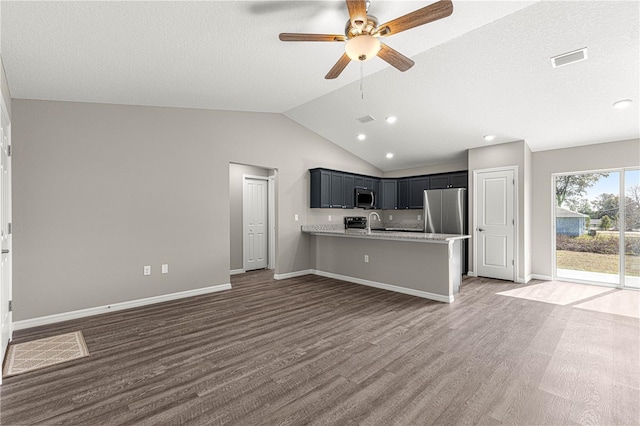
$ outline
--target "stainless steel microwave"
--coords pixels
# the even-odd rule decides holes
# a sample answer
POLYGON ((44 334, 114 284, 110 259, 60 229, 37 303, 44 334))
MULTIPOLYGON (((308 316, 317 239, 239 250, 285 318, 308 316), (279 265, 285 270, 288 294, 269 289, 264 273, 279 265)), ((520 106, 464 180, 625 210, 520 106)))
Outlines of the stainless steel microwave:
POLYGON ((375 205, 375 193, 373 189, 362 187, 355 187, 355 207, 360 208, 369 209, 373 209, 375 205))

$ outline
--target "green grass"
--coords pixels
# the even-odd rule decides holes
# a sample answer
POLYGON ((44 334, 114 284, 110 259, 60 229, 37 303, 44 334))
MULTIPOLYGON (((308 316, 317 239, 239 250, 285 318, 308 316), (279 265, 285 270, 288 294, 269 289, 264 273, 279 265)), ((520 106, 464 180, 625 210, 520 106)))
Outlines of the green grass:
MULTIPOLYGON (((619 274, 619 256, 616 254, 603 254, 560 250, 556 250, 556 264, 557 268, 593 272, 615 274, 619 274)), ((625 273, 629 276, 640 276, 640 256, 627 255, 625 258, 625 273)))

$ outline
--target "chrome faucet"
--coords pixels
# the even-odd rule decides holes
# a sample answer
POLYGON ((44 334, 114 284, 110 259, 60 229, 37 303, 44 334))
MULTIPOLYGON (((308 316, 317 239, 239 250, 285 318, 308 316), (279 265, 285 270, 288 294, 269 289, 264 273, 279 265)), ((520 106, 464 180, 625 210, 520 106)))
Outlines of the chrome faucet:
POLYGON ((367 222, 367 234, 371 234, 371 218, 373 214, 377 219, 379 221, 381 221, 381 219, 378 213, 374 211, 373 211, 369 213, 369 214, 367 222))

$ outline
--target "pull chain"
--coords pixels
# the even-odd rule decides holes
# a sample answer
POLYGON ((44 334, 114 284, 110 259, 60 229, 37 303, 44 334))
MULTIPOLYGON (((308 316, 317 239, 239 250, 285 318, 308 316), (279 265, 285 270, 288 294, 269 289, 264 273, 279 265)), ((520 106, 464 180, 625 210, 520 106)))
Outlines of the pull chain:
POLYGON ((363 80, 363 67, 364 61, 360 61, 360 83, 361 99, 364 100, 363 80))

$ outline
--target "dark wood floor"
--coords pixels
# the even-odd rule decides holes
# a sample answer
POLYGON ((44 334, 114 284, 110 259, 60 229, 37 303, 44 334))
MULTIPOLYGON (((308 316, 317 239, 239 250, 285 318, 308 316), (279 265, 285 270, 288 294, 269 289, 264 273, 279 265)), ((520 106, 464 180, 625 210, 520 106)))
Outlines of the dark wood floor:
POLYGON ((461 293, 451 305, 315 276, 276 281, 264 270, 232 277, 233 290, 16 332, 14 343, 82 329, 91 357, 6 379, 0 389, 1 424, 342 424, 351 423, 384 425, 431 424, 640 424, 640 322, 636 319, 496 295, 500 291, 516 288, 516 284, 475 278, 465 280, 461 293))

